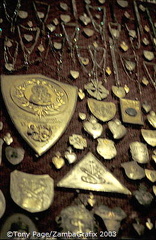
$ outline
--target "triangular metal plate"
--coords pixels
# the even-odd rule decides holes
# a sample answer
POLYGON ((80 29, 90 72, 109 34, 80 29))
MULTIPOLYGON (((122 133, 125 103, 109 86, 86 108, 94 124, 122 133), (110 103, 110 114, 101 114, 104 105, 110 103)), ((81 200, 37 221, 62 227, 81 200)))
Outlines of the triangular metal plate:
POLYGON ((69 122, 70 121, 75 109, 77 100, 77 88, 67 84, 62 83, 47 77, 40 75, 35 74, 33 75, 11 75, 13 76, 3 75, 1 77, 1 87, 3 96, 7 109, 14 124, 21 135, 27 142, 35 151, 39 155, 41 155, 49 149, 60 137, 66 129, 69 122))
POLYGON ((72 168, 70 172, 66 175, 58 182, 57 186, 60 187, 68 188, 81 189, 92 191, 105 192, 116 192, 126 194, 130 194, 132 193, 113 176, 113 175, 90 151, 79 163, 72 168))

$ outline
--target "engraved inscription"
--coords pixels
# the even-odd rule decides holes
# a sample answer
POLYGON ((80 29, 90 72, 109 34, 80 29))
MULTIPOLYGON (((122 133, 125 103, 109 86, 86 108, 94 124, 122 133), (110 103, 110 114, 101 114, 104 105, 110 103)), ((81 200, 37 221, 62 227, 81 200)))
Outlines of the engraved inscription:
POLYGON ((67 97, 65 91, 59 86, 51 83, 42 79, 33 79, 25 81, 23 84, 15 85, 11 90, 11 95, 13 100, 20 108, 41 118, 41 117, 59 113, 66 109, 65 108, 67 103, 67 97))

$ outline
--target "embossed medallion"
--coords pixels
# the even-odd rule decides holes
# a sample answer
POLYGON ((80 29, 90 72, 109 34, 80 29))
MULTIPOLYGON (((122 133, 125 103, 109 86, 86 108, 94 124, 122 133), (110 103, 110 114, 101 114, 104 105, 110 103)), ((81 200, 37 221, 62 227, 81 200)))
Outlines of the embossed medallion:
POLYGON ((15 75, 10 76, 2 75, 1 78, 2 92, 5 103, 12 120, 19 132, 22 136, 36 152, 39 155, 41 155, 49 149, 59 138, 65 130, 74 112, 76 104, 77 98, 77 88, 69 85, 58 82, 52 79, 46 77, 42 75, 15 75))
POLYGON ((110 102, 106 102, 100 101, 90 98, 89 98, 87 102, 88 104, 88 106, 91 112, 95 117, 104 122, 111 120, 115 115, 116 113, 116 107, 114 103, 110 102))
POLYGON ((30 174, 15 170, 11 173, 10 188, 10 193, 12 198, 14 202, 22 208, 32 213, 36 212, 40 212, 45 210, 49 208, 53 200, 54 194, 54 182, 52 178, 48 175, 46 174, 42 175, 38 175, 30 174))
POLYGON ((78 189, 83 189, 91 191, 106 192, 116 192, 124 194, 130 194, 132 193, 113 176, 113 175, 90 151, 78 164, 73 167, 69 173, 62 178, 57 184, 58 187, 60 187, 78 189))

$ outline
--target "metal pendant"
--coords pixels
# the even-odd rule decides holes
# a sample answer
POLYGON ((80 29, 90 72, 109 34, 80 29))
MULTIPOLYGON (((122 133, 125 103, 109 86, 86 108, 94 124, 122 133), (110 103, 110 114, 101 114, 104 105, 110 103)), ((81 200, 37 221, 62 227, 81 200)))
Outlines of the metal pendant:
POLYGON ((145 169, 145 174, 148 179, 152 182, 154 183, 156 180, 156 171, 154 170, 145 169))
POLYGON ((108 126, 113 135, 113 138, 116 139, 120 139, 124 137, 126 135, 127 131, 125 127, 123 126, 125 125, 122 125, 120 120, 116 119, 108 122, 108 126))
POLYGON ((107 231, 114 232, 117 234, 119 230, 121 221, 128 216, 126 214, 121 208, 117 207, 116 207, 112 209, 104 205, 100 205, 99 207, 95 208, 94 213, 95 211, 95 214, 101 217, 104 222, 104 223, 106 227, 107 231))
POLYGON ((155 129, 156 127, 156 113, 154 111, 150 111, 150 112, 147 116, 148 121, 155 129))
POLYGON ((106 139, 102 138, 99 138, 97 139, 98 143, 97 148, 97 152, 105 159, 109 160, 113 158, 117 155, 117 152, 113 141, 105 138, 106 139))
POLYGON ((16 165, 18 164, 23 160, 25 151, 23 150, 25 149, 19 148, 14 148, 9 146, 5 148, 5 154, 7 159, 11 164, 16 165))
POLYGON ((93 30, 89 28, 83 28, 83 33, 84 31, 85 36, 90 37, 92 37, 94 34, 94 30, 93 30))
MULTIPOLYGON (((2 217, 6 209, 6 203, 5 198, 1 190, 0 191, 0 219, 2 217)), ((6 237, 6 236, 5 235, 5 237, 6 237)))
POLYGON ((2 91, 3 97, 7 108, 11 118, 16 127, 21 135, 36 152, 39 155, 41 155, 49 149, 58 140, 65 130, 74 112, 76 104, 77 98, 77 88, 57 81, 46 77, 42 75, 16 75, 8 76, 2 75, 1 79, 2 91))
POLYGON ((88 121, 84 121, 83 123, 83 127, 85 131, 89 133, 89 134, 93 136, 94 139, 99 138, 97 137, 101 136, 102 132, 103 132, 103 128, 101 124, 98 123, 96 118, 92 116, 91 116, 88 121))
POLYGON ((120 105, 122 117, 123 122, 135 124, 139 124, 142 125, 144 124, 143 121, 141 110, 140 102, 135 100, 124 99, 120 99, 120 105))
POLYGON ((155 147, 156 147, 156 130, 153 130, 141 129, 141 133, 144 139, 150 146, 155 147))
POLYGON ((124 98, 126 94, 125 91, 126 90, 122 87, 112 86, 112 91, 116 97, 120 98, 124 98))
POLYGON ((91 82, 85 85, 84 86, 85 90, 86 89, 90 96, 91 96, 97 99, 97 100, 101 100, 107 97, 109 93, 109 91, 102 85, 102 81, 91 80, 91 82))
POLYGON ((144 49, 143 54, 146 60, 151 61, 154 59, 154 53, 150 51, 145 50, 144 49))
POLYGON ((23 214, 19 213, 15 213, 7 218, 2 226, 0 233, 0 239, 6 239, 6 235, 7 237, 7 239, 38 239, 38 237, 34 236, 33 232, 38 232, 38 230, 37 228, 31 219, 27 216, 23 214))
POLYGON ((129 178, 133 180, 138 180, 139 178, 139 180, 145 177, 145 173, 144 169, 140 167, 137 163, 138 162, 132 161, 130 162, 126 162, 121 164, 121 165, 124 169, 127 176, 129 178))
POLYGON ((43 211, 49 208, 52 203, 54 196, 54 182, 52 178, 48 175, 46 174, 42 175, 38 175, 30 174, 15 170, 11 173, 10 188, 10 193, 13 200, 17 205, 26 210, 32 213, 39 212, 43 211))
POLYGON ((65 23, 66 23, 70 22, 71 18, 70 15, 61 14, 60 17, 61 20, 65 23))
POLYGON ((28 12, 20 10, 18 12, 18 16, 22 19, 26 19, 28 16, 28 12))
POLYGON ((131 194, 131 192, 116 179, 113 175, 90 151, 80 162, 71 169, 69 173, 62 178, 57 184, 58 187, 69 188, 78 189, 82 189, 91 191, 106 192, 116 192, 126 194, 131 194))
POLYGON ((83 233, 85 234, 94 232, 94 219, 92 213, 90 212, 83 206, 77 205, 79 206, 71 206, 67 207, 60 212, 59 216, 56 217, 56 221, 58 225, 59 229, 59 231, 66 232, 74 233, 75 235, 79 233, 79 234, 83 233))
POLYGON ((104 122, 111 120, 115 116, 116 112, 116 105, 114 103, 110 102, 105 102, 94 100, 96 99, 89 98, 87 101, 89 109, 94 116, 100 120, 104 122))
POLYGON ((130 150, 133 160, 139 163, 143 164, 148 163, 150 159, 149 160, 149 155, 148 150, 146 145, 140 142, 135 141, 137 142, 132 142, 130 145, 130 150))

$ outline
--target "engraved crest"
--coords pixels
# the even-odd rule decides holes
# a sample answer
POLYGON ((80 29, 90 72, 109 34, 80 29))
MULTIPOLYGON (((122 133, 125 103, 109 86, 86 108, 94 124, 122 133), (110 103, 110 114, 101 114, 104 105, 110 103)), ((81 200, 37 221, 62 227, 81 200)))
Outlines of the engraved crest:
POLYGON ((70 172, 61 179, 57 184, 58 187, 72 188, 77 189, 83 189, 91 191, 106 192, 116 192, 126 194, 131 194, 131 192, 117 180, 109 170, 100 162, 98 160, 90 151, 79 163, 72 168, 70 172))
POLYGON ((14 75, 10 76, 2 75, 1 80, 2 92, 5 103, 11 118, 16 127, 21 135, 35 151, 39 155, 41 155, 49 149, 59 138, 65 130, 74 112, 76 104, 77 98, 77 88, 57 81, 46 77, 42 75, 37 75, 14 75))

